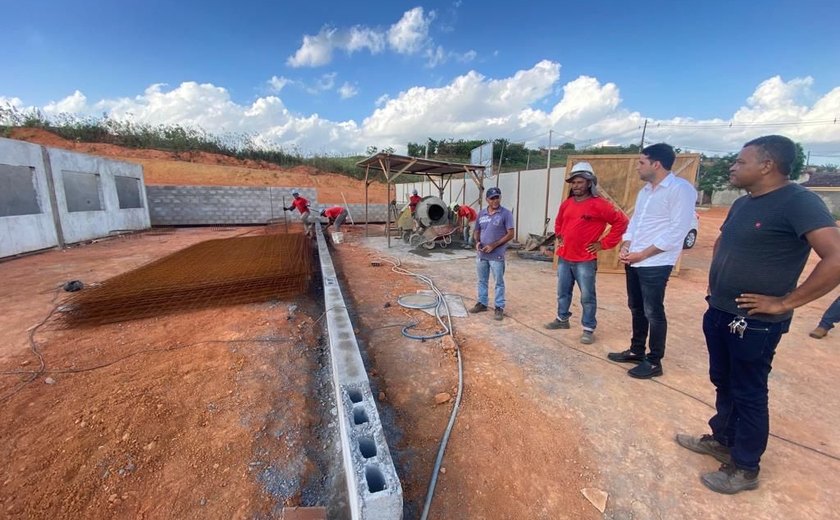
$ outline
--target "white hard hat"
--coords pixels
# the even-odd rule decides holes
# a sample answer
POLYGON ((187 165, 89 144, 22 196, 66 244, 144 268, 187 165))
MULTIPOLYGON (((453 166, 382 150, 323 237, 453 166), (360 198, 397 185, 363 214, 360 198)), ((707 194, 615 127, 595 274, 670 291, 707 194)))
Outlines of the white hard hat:
POLYGON ((598 181, 593 169, 589 162, 582 161, 573 165, 566 179, 567 183, 572 181, 576 177, 581 177, 592 182, 590 190, 593 196, 598 196, 598 189, 597 187, 598 181))
POLYGON ((594 170, 589 162, 583 161, 574 164, 570 171, 569 177, 573 176, 573 174, 583 172, 589 173, 594 175, 595 174, 594 170))
POLYGON ((412 192, 413 195, 417 195, 418 194, 418 190, 417 189, 413 189, 412 192))

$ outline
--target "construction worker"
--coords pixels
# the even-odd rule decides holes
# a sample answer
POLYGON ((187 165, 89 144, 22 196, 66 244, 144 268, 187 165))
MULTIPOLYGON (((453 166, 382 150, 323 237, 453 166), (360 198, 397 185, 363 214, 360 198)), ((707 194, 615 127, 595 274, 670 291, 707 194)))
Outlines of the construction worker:
POLYGON ((310 213, 309 206, 309 201, 301 196, 299 192, 295 190, 292 192, 293 200, 289 207, 284 207, 284 211, 291 211, 297 208, 300 213, 300 218, 304 226, 305 232, 308 237, 315 237, 314 228, 314 224, 309 222, 310 213))
POLYGON ((327 226, 334 225, 334 232, 341 232, 341 227, 348 215, 348 209, 338 206, 322 209, 319 216, 328 218, 329 222, 327 226))
POLYGON ((593 344, 596 325, 596 276, 598 251, 610 249, 619 244, 628 224, 628 219, 624 213, 598 194, 597 178, 589 162, 579 162, 573 166, 566 181, 570 186, 570 195, 560 206, 555 221, 555 234, 558 246, 555 252, 558 258, 557 277, 557 314, 553 321, 544 326, 548 329, 570 329, 570 309, 575 282, 579 288, 582 311, 581 323, 583 330, 579 341, 584 344, 593 344), (609 233, 604 236, 607 225, 611 226, 609 233))
POLYGON ((415 214, 417 205, 421 200, 421 198, 418 194, 418 190, 413 188, 412 193, 409 199, 409 206, 412 216, 415 214))
POLYGON ((487 190, 486 195, 488 206, 479 213, 473 233, 473 237, 477 253, 477 284, 478 294, 477 303, 470 309, 470 313, 478 313, 488 310, 489 297, 488 290, 490 273, 492 272, 495 282, 495 289, 494 294, 495 304, 494 319, 498 321, 503 320, 506 301, 504 276, 505 268, 505 254, 509 242, 514 236, 514 219, 512 213, 506 208, 501 206, 501 190, 497 187, 492 187, 487 190))
POLYGON ((457 219, 457 223, 462 229, 462 234, 465 245, 470 246, 472 245, 471 234, 470 229, 472 221, 473 223, 477 218, 477 212, 469 206, 465 205, 463 206, 456 204, 453 208, 457 219))

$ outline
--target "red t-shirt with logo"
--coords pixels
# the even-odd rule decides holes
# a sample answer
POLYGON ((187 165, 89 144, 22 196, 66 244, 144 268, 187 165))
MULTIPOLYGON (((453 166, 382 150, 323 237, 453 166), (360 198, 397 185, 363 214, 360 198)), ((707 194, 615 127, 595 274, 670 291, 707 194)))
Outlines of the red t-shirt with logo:
POLYGON ((601 197, 591 197, 581 201, 575 201, 574 197, 569 196, 560 206, 555 222, 555 236, 562 239, 562 244, 556 251, 557 256, 571 262, 591 261, 597 259, 597 255, 587 251, 586 246, 599 241, 603 250, 611 249, 619 243, 628 225, 628 219, 624 213, 614 207, 612 203, 601 197), (611 226, 609 233, 601 239, 607 225, 611 226))

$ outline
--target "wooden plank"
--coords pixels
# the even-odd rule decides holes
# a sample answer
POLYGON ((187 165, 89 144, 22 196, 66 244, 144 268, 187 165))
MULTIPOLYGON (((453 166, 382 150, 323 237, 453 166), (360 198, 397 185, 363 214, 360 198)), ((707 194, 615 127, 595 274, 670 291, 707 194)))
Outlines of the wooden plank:
MULTIPOLYGON (((636 168, 639 155, 611 154, 609 155, 579 155, 569 156, 567 160, 566 171, 571 171, 572 166, 579 162, 585 161, 590 163, 598 179, 598 185, 601 195, 622 210, 630 218, 633 213, 637 194, 645 184, 639 177, 636 168)), ((701 157, 697 154, 678 154, 672 170, 677 176, 684 178, 694 185, 701 157)), ((599 253, 598 272, 617 273, 624 273, 624 268, 618 258, 618 247, 599 253)), ((561 201, 568 197, 568 190, 564 190, 561 201)), ((674 269, 674 273, 679 273, 679 261, 674 269)))

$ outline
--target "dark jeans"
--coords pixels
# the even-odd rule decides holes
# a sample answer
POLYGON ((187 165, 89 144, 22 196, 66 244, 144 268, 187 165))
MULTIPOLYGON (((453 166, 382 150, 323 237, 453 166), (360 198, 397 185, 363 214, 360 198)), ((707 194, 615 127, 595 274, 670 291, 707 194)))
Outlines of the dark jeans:
POLYGON ((836 323, 840 322, 840 297, 838 297, 829 307, 825 312, 820 321, 819 326, 826 330, 832 329, 836 323))
POLYGON ((667 332, 667 321, 664 308, 665 289, 673 266, 637 267, 626 266, 626 279, 628 302, 632 317, 632 335, 630 349, 635 354, 644 355, 648 341, 650 352, 646 357, 652 364, 659 364, 664 356, 667 332))
POLYGON ((742 339, 738 333, 731 333, 729 325, 736 316, 710 307, 704 315, 703 325, 709 356, 709 376, 716 389, 716 413, 709 421, 713 436, 721 444, 730 447, 732 459, 737 467, 751 471, 758 471, 761 456, 766 448, 769 431, 768 379, 775 350, 783 334, 789 330, 790 319, 776 324, 747 318, 747 326, 742 339))

